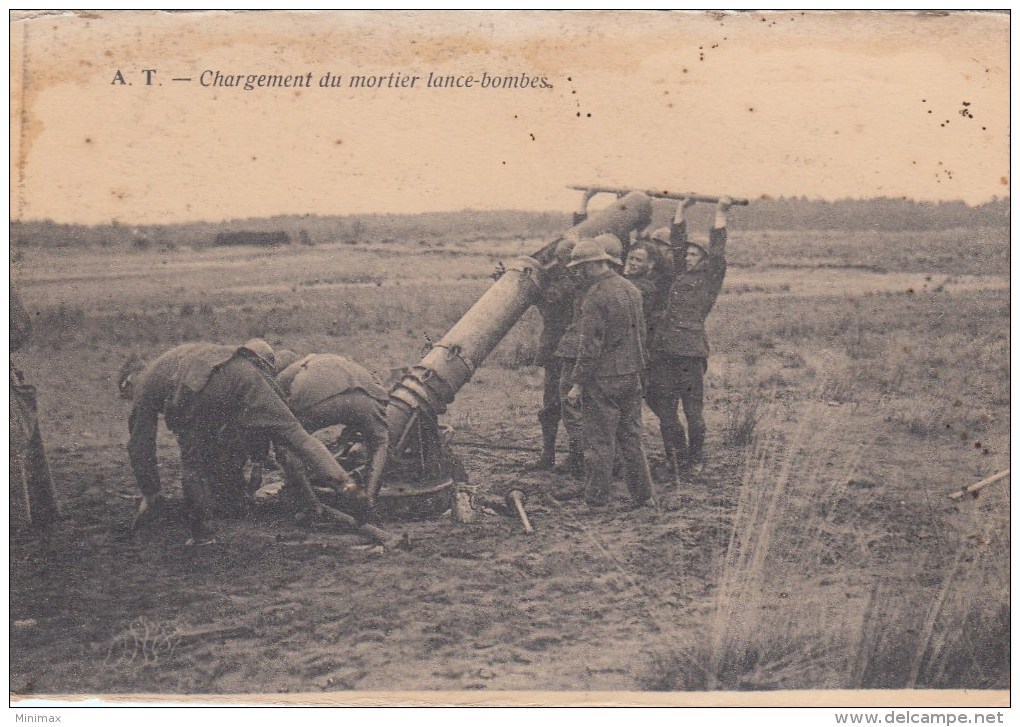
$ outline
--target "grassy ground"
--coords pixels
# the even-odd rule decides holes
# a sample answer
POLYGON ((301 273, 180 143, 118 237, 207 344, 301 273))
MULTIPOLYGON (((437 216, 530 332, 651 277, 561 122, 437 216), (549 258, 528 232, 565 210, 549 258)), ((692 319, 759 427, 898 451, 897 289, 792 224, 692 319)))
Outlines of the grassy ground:
MULTIPOLYGON (((528 539, 510 519, 481 515, 467 525, 444 520, 403 525, 419 545, 410 553, 377 553, 352 536, 325 529, 302 530, 273 508, 221 525, 222 543, 198 554, 183 548, 184 528, 172 519, 128 542, 117 537, 133 510, 134 486, 125 454, 127 405, 116 398, 115 371, 129 353, 155 354, 185 339, 237 342, 257 334, 298 351, 340 351, 381 372, 415 362, 424 343, 438 339, 484 290, 495 259, 537 247, 532 241, 297 247, 275 250, 25 253, 12 273, 37 321, 34 341, 14 358, 39 388, 42 427, 67 518, 64 528, 46 537, 16 532, 11 537, 11 681, 14 692, 255 692, 392 689, 554 689, 1009 688, 1009 480, 956 504, 945 493, 1009 466, 1009 280, 1000 265, 1007 237, 989 232, 981 253, 961 267, 956 259, 935 260, 921 233, 869 233, 864 236, 770 232, 733 236, 733 265, 709 326, 713 349, 707 391, 710 463, 701 477, 662 491, 663 513, 588 513, 582 505, 557 504, 542 494, 563 477, 523 474, 522 467, 537 446, 541 371, 532 365, 539 319, 529 312, 460 394, 448 414, 474 485, 492 496, 523 485, 537 533, 528 539), (912 266, 873 263, 882 248, 887 261, 920 254, 912 266)), ((164 432, 158 454, 171 497, 178 501, 176 446, 164 432)), ((646 443, 653 464, 662 463, 655 418, 646 412, 646 443)))

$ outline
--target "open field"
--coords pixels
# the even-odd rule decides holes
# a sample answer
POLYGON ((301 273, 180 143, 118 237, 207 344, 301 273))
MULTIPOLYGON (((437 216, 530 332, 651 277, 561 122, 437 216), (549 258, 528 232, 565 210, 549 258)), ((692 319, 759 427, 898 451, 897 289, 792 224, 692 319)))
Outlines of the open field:
MULTIPOLYGON (((135 489, 126 454, 128 404, 116 398, 116 371, 129 353, 152 355, 189 339, 237 343, 255 334, 297 351, 340 351, 381 373, 416 362, 423 345, 440 337, 487 287, 495 261, 536 248, 541 241, 511 238, 300 247, 146 251, 25 248, 11 273, 36 321, 33 341, 13 358, 39 390, 42 429, 67 520, 50 536, 13 532, 11 539, 11 689, 17 693, 263 693, 356 690, 601 690, 1009 688, 1009 480, 956 504, 944 495, 1009 466, 1009 284, 1007 230, 983 227, 979 232, 733 232, 730 274, 708 326, 714 350, 707 381, 708 467, 696 481, 660 491, 663 513, 614 511, 592 515, 582 504, 558 504, 542 494, 560 476, 521 473, 538 444, 542 371, 532 365, 539 320, 531 310, 460 393, 448 416, 472 482, 483 493, 501 496, 514 484, 526 488, 536 535, 526 538, 516 520, 481 514, 465 525, 447 519, 399 525, 417 543, 413 551, 378 553, 353 536, 324 528, 300 529, 282 512, 266 507, 247 520, 219 522, 220 544, 195 552, 183 547, 185 527, 171 518, 128 541, 119 536, 133 513, 135 489), (957 246, 962 239, 979 246, 971 256, 957 246)), ((171 496, 179 502, 177 446, 161 431, 159 459, 171 496)), ((662 462, 655 418, 647 411, 645 440, 653 466, 662 462)))

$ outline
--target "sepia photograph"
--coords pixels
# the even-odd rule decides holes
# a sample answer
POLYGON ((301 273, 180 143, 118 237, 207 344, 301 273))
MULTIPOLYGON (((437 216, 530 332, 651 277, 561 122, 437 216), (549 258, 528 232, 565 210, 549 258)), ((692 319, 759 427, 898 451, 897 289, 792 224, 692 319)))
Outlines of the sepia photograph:
POLYGON ((10 352, 9 667, 11 704, 73 705, 86 698, 196 704, 968 707, 990 714, 1010 704, 1010 16, 1008 11, 10 11, 10 352))

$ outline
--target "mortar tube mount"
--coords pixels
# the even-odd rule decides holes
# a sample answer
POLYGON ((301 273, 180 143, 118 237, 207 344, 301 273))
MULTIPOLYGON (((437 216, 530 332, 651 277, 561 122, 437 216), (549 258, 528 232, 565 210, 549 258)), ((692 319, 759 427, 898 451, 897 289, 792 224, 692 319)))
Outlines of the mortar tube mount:
POLYGON ((541 294, 542 274, 540 263, 529 257, 521 257, 511 262, 504 273, 439 342, 434 345, 416 366, 412 367, 391 391, 387 415, 391 446, 397 454, 402 452, 414 425, 438 428, 438 415, 445 413, 456 394, 506 334, 541 294))

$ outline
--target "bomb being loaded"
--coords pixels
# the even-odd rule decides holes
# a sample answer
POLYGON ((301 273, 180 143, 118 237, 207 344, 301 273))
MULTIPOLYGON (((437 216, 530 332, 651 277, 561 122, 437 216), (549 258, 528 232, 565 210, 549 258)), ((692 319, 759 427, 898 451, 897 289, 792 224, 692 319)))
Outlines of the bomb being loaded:
MULTIPOLYGON (((418 364, 406 370, 398 383, 391 389, 387 413, 390 447, 377 504, 378 515, 385 519, 429 517, 450 508, 457 484, 465 484, 467 477, 451 447, 452 430, 439 424, 439 418, 490 353, 531 306, 537 304, 555 268, 562 264, 555 252, 561 240, 591 238, 608 233, 628 242, 632 231, 645 229, 652 220, 652 196, 677 198, 667 193, 586 188, 586 198, 604 190, 618 195, 614 203, 594 213, 528 257, 521 257, 508 264, 499 279, 425 355, 418 364)), ((700 195, 690 195, 706 201, 716 200, 700 195)), ((735 204, 747 204, 746 200, 735 200, 735 204)))

